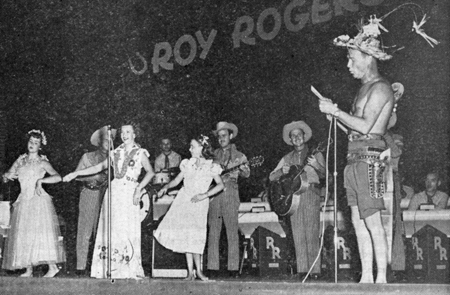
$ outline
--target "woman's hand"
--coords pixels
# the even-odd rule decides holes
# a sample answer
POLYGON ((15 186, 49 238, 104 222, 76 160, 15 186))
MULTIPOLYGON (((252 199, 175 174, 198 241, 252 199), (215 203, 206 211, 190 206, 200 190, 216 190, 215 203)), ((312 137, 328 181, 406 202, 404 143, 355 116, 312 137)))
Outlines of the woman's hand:
POLYGON ((158 198, 160 198, 164 195, 165 195, 168 189, 165 185, 164 188, 163 186, 159 192, 158 190, 158 198))
POLYGON ((42 179, 38 179, 36 183, 36 187, 35 190, 38 196, 39 196, 43 193, 42 182, 43 179, 41 178, 42 179))
POLYGON ((207 198, 208 198, 208 197, 207 193, 200 193, 202 194, 198 194, 191 198, 191 202, 196 203, 201 201, 207 198))
POLYGON ((18 178, 18 174, 16 173, 11 172, 7 172, 2 175, 3 181, 5 183, 9 181, 10 180, 14 180, 18 178))
POLYGON ((139 205, 141 197, 141 189, 137 187, 136 188, 134 192, 133 199, 133 205, 139 205))
POLYGON ((74 172, 70 173, 63 177, 63 182, 69 182, 74 179, 78 176, 77 172, 74 172))

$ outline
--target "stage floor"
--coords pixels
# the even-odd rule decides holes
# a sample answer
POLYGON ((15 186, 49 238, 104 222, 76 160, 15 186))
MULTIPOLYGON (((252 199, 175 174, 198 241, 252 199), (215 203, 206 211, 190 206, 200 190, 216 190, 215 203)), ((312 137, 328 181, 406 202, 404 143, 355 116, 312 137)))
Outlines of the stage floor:
POLYGON ((131 294, 135 295, 144 294, 206 294, 210 295, 217 294, 250 294, 254 295, 265 294, 345 294, 418 294, 422 295, 429 294, 437 295, 450 294, 450 285, 446 284, 385 284, 381 285, 369 284, 359 284, 352 282, 345 282, 335 283, 323 281, 312 281, 304 283, 299 281, 265 280, 252 280, 248 278, 228 279, 221 279, 205 282, 200 281, 188 282, 181 279, 155 279, 147 278, 140 280, 113 280, 72 277, 59 277, 47 279, 41 277, 23 278, 12 276, 1 276, 0 281, 0 294, 131 294))

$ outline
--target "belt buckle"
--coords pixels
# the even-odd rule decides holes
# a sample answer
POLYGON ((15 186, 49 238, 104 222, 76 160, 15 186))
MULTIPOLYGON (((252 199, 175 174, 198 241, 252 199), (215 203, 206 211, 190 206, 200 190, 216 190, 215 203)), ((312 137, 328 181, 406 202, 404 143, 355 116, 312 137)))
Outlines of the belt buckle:
POLYGON ((367 135, 349 134, 351 135, 348 135, 349 141, 352 142, 358 140, 366 139, 368 138, 367 135))

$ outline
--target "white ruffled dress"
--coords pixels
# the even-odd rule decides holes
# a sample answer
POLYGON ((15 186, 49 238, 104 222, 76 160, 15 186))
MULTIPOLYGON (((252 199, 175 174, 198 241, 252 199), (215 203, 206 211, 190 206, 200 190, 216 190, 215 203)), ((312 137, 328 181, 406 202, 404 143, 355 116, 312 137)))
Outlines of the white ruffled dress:
POLYGON ((197 167, 195 158, 183 160, 180 165, 180 170, 184 172, 184 184, 177 195, 170 208, 158 227, 154 235, 160 244, 169 249, 175 252, 182 253, 188 253, 203 254, 206 242, 207 224, 207 217, 209 206, 209 200, 208 198, 196 203, 191 202, 192 197, 198 194, 207 192, 215 175, 220 175, 222 168, 210 160, 206 160, 203 165, 197 167))

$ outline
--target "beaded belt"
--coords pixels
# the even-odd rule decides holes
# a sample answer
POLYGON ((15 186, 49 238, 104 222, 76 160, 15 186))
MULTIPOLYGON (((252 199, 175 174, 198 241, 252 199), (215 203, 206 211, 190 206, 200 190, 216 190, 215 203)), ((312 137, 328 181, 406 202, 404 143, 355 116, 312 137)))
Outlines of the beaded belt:
POLYGON ((352 141, 367 140, 371 139, 376 140, 382 140, 383 138, 383 136, 379 134, 372 134, 368 133, 370 134, 352 134, 348 135, 348 140, 352 142, 352 141))
POLYGON ((380 162, 381 160, 378 156, 385 150, 380 148, 367 147, 363 147, 356 150, 349 151, 347 155, 347 164, 352 164, 359 161, 365 162, 369 164, 372 164, 376 162, 380 162))
POLYGON ((90 190, 97 191, 101 189, 106 186, 107 182, 108 181, 104 181, 103 183, 96 181, 95 182, 85 183, 83 183, 83 186, 86 188, 90 190))

